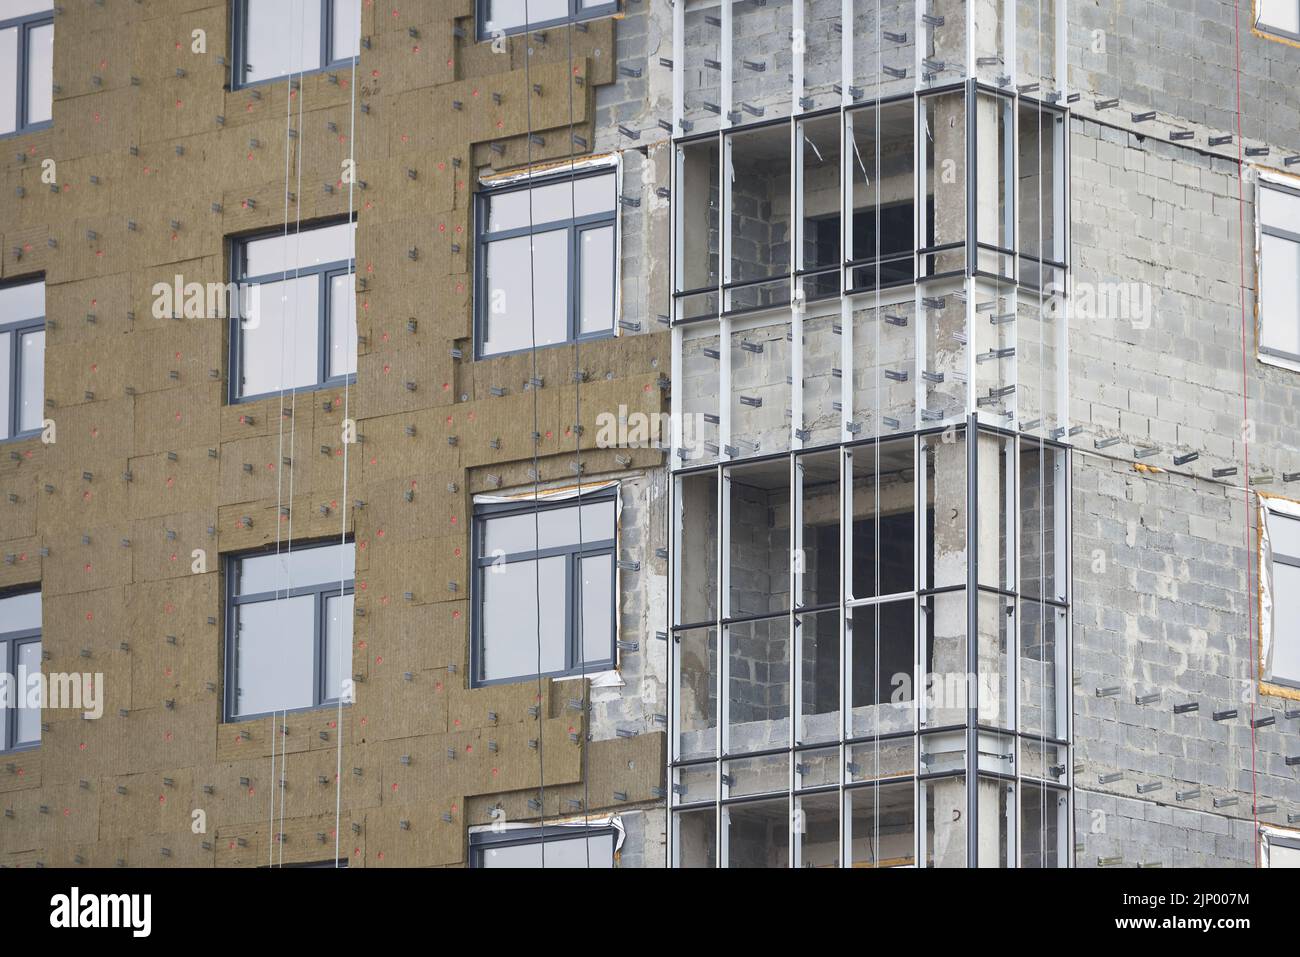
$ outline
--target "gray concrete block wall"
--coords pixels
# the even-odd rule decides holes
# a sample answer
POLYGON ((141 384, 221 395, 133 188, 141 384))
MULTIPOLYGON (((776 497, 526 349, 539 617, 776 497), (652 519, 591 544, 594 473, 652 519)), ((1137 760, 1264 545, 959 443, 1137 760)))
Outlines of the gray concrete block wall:
POLYGON ((1254 35, 1251 30, 1253 4, 1211 0, 1139 0, 1123 4, 1070 3, 1069 10, 1068 52, 1070 88, 1123 99, 1125 106, 1153 109, 1224 132, 1235 130, 1237 32, 1233 20, 1235 7, 1240 17, 1242 131, 1245 137, 1266 141, 1293 153, 1300 149, 1300 100, 1294 93, 1300 86, 1300 49, 1254 35))
POLYGON ((1300 777, 1284 758, 1300 750, 1300 719, 1285 717, 1296 704, 1257 693, 1251 670, 1256 643, 1249 621, 1257 595, 1246 584, 1245 515, 1241 490, 1185 475, 1136 473, 1131 464, 1076 452, 1074 464, 1074 715, 1077 864, 1089 865, 1121 853, 1127 866, 1175 854, 1166 864, 1252 864, 1255 853, 1251 837, 1254 801, 1277 808, 1259 813, 1261 823, 1287 826, 1287 815, 1300 812, 1300 777), (1079 816, 1113 806, 1126 822, 1122 831, 1097 830, 1097 822, 1079 816), (1171 844, 1155 807, 1176 811, 1184 842, 1171 844), (1274 718, 1274 725, 1251 731, 1252 701, 1255 720, 1274 718), (1175 705, 1198 704, 1196 712, 1175 714, 1175 705), (1238 712, 1216 721, 1215 713, 1238 712), (1220 835, 1212 845, 1203 835, 1220 835))

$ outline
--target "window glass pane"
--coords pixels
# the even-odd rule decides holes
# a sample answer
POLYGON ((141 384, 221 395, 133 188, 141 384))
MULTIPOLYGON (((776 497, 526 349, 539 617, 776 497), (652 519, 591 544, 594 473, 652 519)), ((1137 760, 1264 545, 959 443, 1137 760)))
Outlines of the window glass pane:
POLYGON ((717 633, 715 628, 697 628, 675 634, 676 650, 676 701, 678 716, 678 757, 684 759, 716 754, 717 724, 717 633))
POLYGON ((335 225, 305 230, 285 236, 279 234, 249 241, 243 246, 244 260, 243 276, 248 277, 268 276, 293 271, 295 267, 308 268, 312 266, 339 263, 346 264, 354 255, 355 224, 341 223, 335 225))
POLYGON ((710 621, 717 617, 718 537, 717 476, 711 471, 682 477, 678 486, 677 552, 679 567, 677 578, 678 608, 677 623, 696 623, 710 621))
POLYGON ((857 607, 848 615, 846 645, 850 658, 849 672, 850 682, 851 728, 854 735, 885 733, 912 729, 916 710, 914 700, 918 679, 914 678, 914 624, 913 602, 909 600, 857 607))
POLYGON ((585 663, 597 663, 611 661, 613 653, 613 620, 614 560, 612 555, 601 555, 580 559, 580 579, 581 639, 585 663))
POLYGON ((527 228, 603 214, 612 214, 615 208, 614 173, 595 176, 572 177, 527 189, 518 189, 489 193, 487 203, 487 219, 482 229, 487 233, 527 228))
POLYGON ((1281 680, 1300 685, 1300 568, 1275 562, 1273 566, 1273 579, 1275 603, 1275 616, 1273 631, 1272 665, 1269 676, 1273 680, 1281 680))
POLYGON ((1294 0, 1257 0, 1258 20, 1259 26, 1266 29, 1270 27, 1292 33, 1300 33, 1300 5, 1294 0))
POLYGON ((320 67, 321 27, 320 17, 321 5, 317 0, 245 0, 244 53, 244 82, 249 83, 320 67))
POLYGON ((614 836, 607 833, 586 837, 571 837, 547 838, 544 843, 540 839, 525 844, 503 845, 486 844, 480 852, 479 866, 493 868, 613 868, 614 836))
POLYGON ((0 333, 0 439, 8 438, 10 434, 11 415, 10 398, 13 384, 9 382, 11 366, 11 351, 13 347, 14 335, 0 333))
POLYGON ((355 543, 349 543, 342 545, 318 546, 244 558, 238 562, 236 591, 237 595, 252 595, 301 586, 352 580, 355 576, 355 543))
MULTIPOLYGON (((677 153, 679 183, 675 188, 680 200, 675 206, 683 248, 677 264, 677 290, 682 291, 716 287, 719 282, 719 251, 721 234, 718 142, 712 139, 681 145, 677 153)), ((708 69, 699 69, 698 74, 705 75, 715 72, 708 69)))
POLYGON ((1260 347, 1300 356, 1300 243, 1265 234, 1261 236, 1260 347))
POLYGON ((1260 208, 1259 212, 1261 223, 1266 226, 1273 226, 1295 233, 1300 233, 1300 196, 1280 190, 1263 187, 1260 194, 1260 208))
POLYGON ((612 329, 614 324, 615 270, 614 250, 615 228, 611 225, 580 232, 581 278, 579 309, 579 333, 584 334, 612 329))
POLYGON ((355 373, 357 369, 357 338, 355 308, 355 278, 354 273, 331 277, 329 309, 330 324, 329 333, 330 348, 328 374, 331 378, 355 373))
POLYGON ((45 11, 52 11, 54 6, 53 0, 0 0, 0 21, 45 11))
POLYGON ((882 260, 879 270, 869 268, 855 269, 850 279, 857 289, 913 279, 913 247, 915 186, 913 180, 914 156, 914 108, 910 101, 891 103, 849 114, 850 138, 846 160, 851 166, 853 214, 846 257, 856 261, 882 260))
MULTIPOLYGON (((922 156, 922 185, 924 206, 921 211, 918 245, 924 248, 964 243, 966 232, 966 184, 965 101, 961 91, 925 97, 921 102, 918 134, 922 156)), ((961 270, 965 264, 964 248, 957 249, 922 258, 922 275, 934 275, 961 270)))
POLYGON ((730 163, 729 190, 727 196, 730 224, 728 256, 730 260, 730 282, 740 282, 788 274, 790 266, 790 210, 791 144, 789 129, 783 125, 751 133, 735 134, 728 141, 730 163))
POLYGON ((18 700, 20 706, 16 712, 15 744, 21 745, 39 742, 41 735, 41 694, 39 682, 32 684, 32 677, 41 674, 41 642, 25 642, 17 645, 15 677, 22 679, 20 684, 21 696, 18 700))
POLYGON ((330 61, 338 61, 359 56, 360 42, 361 0, 332 0, 331 19, 332 38, 330 61))
POLYGON ((559 230, 489 243, 486 248, 486 267, 487 307, 484 318, 483 354, 492 354, 557 343, 567 339, 568 320, 568 230, 559 230))
POLYGON ((354 595, 335 595, 326 599, 325 636, 325 658, 323 664, 325 675, 325 695, 328 700, 337 700, 341 693, 343 680, 351 676, 354 603, 354 595))
MULTIPOLYGON (((0 633, 24 631, 41 628, 41 596, 39 592, 29 592, 0 599, 0 633)), ((4 666, 4 659, 0 656, 0 667, 4 666)))
POLYGON ((316 703, 314 679, 316 597, 309 595, 236 606, 235 676, 236 688, 234 711, 236 715, 258 714, 275 710, 309 707, 316 703))
POLYGON ((566 558, 559 556, 536 561, 527 561, 498 565, 482 570, 482 580, 480 679, 486 681, 538 674, 539 642, 541 673, 563 671, 567 666, 566 641, 566 558), (538 620, 538 594, 543 595, 540 627, 538 620))
POLYGON ((497 30, 508 30, 568 17, 568 0, 531 0, 526 4, 518 0, 486 0, 484 5, 486 9, 485 20, 482 29, 485 34, 497 30))
POLYGON ((1274 555, 1286 555, 1300 560, 1300 519, 1270 511, 1267 518, 1267 525, 1270 541, 1270 546, 1274 555))
POLYGON ((728 567, 730 604, 725 613, 731 618, 784 611, 790 607, 790 472, 788 460, 779 459, 751 466, 728 469, 727 482, 730 505, 728 567))
POLYGON ((1283 845, 1275 842, 1269 846, 1269 868, 1300 868, 1300 846, 1283 845))
POLYGON ((682 868, 711 868, 717 865, 717 810, 712 806, 678 813, 674 821, 673 854, 673 865, 682 868))
POLYGON ((1060 261, 1064 256, 1057 240, 1057 223, 1064 218, 1064 211, 1057 206, 1063 190, 1059 180, 1061 161, 1063 123, 1057 114, 1021 103, 1019 119, 1019 192, 1020 250, 1023 255, 1060 261))
POLYGON ((240 330, 241 374, 239 394, 245 396, 316 384, 318 380, 319 316, 319 279, 313 275, 285 281, 263 283, 248 292, 251 308, 245 310, 240 330))
POLYGON ((723 820, 728 829, 726 842, 727 868, 784 868, 789 866, 788 834, 791 816, 787 799, 773 801, 762 801, 723 808, 723 820))
POLYGON ((45 332, 43 330, 24 334, 20 338, 20 388, 19 431, 40 429, 43 419, 44 383, 44 358, 45 332))
POLYGON ((16 129, 17 119, 16 101, 17 97, 17 74, 16 65, 18 58, 18 31, 15 27, 0 31, 0 68, 0 134, 12 132, 16 129))
POLYGON ((1062 860, 1069 850, 1061 846, 1069 834, 1066 818, 1067 804, 1065 792, 1026 782, 1021 785, 1020 815, 1021 821, 1020 850, 1020 866, 1056 868, 1062 866, 1062 860))
POLYGON ((27 108, 26 123, 31 124, 49 121, 52 115, 53 65, 53 24, 45 24, 29 30, 28 37, 27 83, 27 108))
MULTIPOLYGON (((45 285, 43 280, 19 285, 0 287, 0 324, 43 317, 44 313, 45 285)), ((0 56, 4 52, 0 48, 0 56)))
POLYGON ((725 626, 728 651, 727 713, 725 747, 728 754, 737 754, 785 746, 789 740, 790 694, 790 622, 786 616, 725 626))
POLYGON ((847 837, 851 867, 909 867, 915 865, 914 835, 915 813, 912 783, 899 784, 889 784, 849 791, 847 795, 849 806, 846 812, 849 827, 847 837))
POLYGON ((575 506, 565 508, 523 512, 483 521, 483 533, 480 540, 480 557, 491 556, 495 557, 550 548, 613 540, 615 505, 613 499, 595 502, 582 506, 579 526, 579 509, 575 506))

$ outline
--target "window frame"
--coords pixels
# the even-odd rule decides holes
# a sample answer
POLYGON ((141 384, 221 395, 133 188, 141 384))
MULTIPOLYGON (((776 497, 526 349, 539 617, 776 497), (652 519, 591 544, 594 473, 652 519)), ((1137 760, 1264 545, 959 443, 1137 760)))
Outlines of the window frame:
MULTIPOLYGON (((45 25, 54 26, 54 8, 0 21, 0 30, 18 28, 18 53, 15 65, 17 73, 15 83, 15 94, 17 98, 14 130, 0 133, 0 139, 12 137, 53 127, 53 118, 29 124, 27 116, 29 95, 28 66, 30 36, 33 30, 45 25)), ((51 79, 51 92, 54 83, 51 79)))
POLYGON ((621 12, 621 0, 611 0, 586 9, 581 0, 568 0, 569 13, 565 16, 544 21, 529 22, 522 26, 489 32, 485 28, 488 0, 475 0, 475 13, 476 37, 478 42, 491 41, 498 36, 509 36, 533 32, 553 27, 579 23, 616 15, 621 12))
POLYGON ((1263 852, 1261 856, 1267 859, 1266 867, 1274 870, 1273 857, 1271 852, 1274 847, 1281 847, 1300 852, 1300 831, 1295 831, 1266 826, 1259 826, 1259 841, 1263 852))
MULTIPOLYGON (((1273 584, 1272 606, 1270 620, 1272 646, 1271 654, 1276 655, 1279 636, 1277 590, 1274 566, 1280 563, 1300 570, 1300 555, 1279 554, 1272 531, 1273 526, 1269 526, 1268 543, 1269 579, 1273 584)), ((1267 678, 1263 677, 1262 667, 1265 662, 1261 662, 1261 684, 1293 692, 1300 691, 1300 675, 1290 676, 1279 676, 1270 672, 1267 678)), ((1293 522, 1300 528, 1300 515, 1295 515, 1279 509, 1269 503, 1279 501, 1270 496, 1262 500, 1265 523, 1272 523, 1275 519, 1293 522)))
MULTIPOLYGON (((356 275, 355 238, 356 221, 354 217, 312 223, 296 231, 301 233, 348 224, 353 225, 353 255, 348 259, 290 269, 256 276, 243 276, 247 246, 255 241, 280 237, 287 240, 297 235, 279 230, 265 231, 232 237, 230 243, 231 280, 238 291, 238 308, 230 309, 228 362, 230 370, 227 393, 228 403, 232 405, 254 402, 279 395, 283 392, 311 392, 356 384, 357 372, 339 376, 329 376, 330 342, 330 291, 332 279, 342 275, 356 275), (242 355, 242 303, 244 287, 307 277, 317 275, 318 289, 317 314, 317 374, 315 383, 258 393, 241 394, 243 371, 242 355)), ((360 337, 357 333, 358 359, 360 337)))
MULTIPOLYGON (((339 699, 328 697, 325 688, 326 672, 324 658, 327 640, 325 623, 327 599, 355 595, 355 575, 341 584, 338 580, 308 584, 244 595, 236 595, 237 567, 243 560, 277 554, 274 546, 232 553, 222 556, 225 638, 223 644, 223 723, 236 723, 263 718, 274 714, 301 713, 339 706, 339 699), (245 714, 237 714, 238 672, 236 610, 241 605, 299 597, 315 595, 314 610, 313 684, 315 703, 308 706, 245 714)), ((343 543, 333 539, 311 541, 299 545, 296 551, 335 546, 341 544, 355 546, 354 538, 349 534, 343 543)), ((349 663, 347 678, 351 678, 351 663, 349 663)), ((344 706, 351 703, 345 699, 344 706)))
MULTIPOLYGON (((35 643, 40 646, 42 642, 43 627, 0 632, 0 675, 12 676, 16 683, 17 677, 17 655, 19 646, 35 643)), ((16 705, 6 708, 8 712, 0 738, 0 755, 14 754, 38 749, 41 744, 40 736, 33 742, 20 743, 16 742, 18 709, 16 705)), ((29 594, 40 594, 40 588, 21 588, 0 593, 0 600, 20 597, 29 594)), ((19 689, 15 683, 15 689, 25 696, 25 689, 19 689)), ((37 657, 43 662, 43 653, 37 657)))
POLYGON ((611 338, 618 335, 620 234, 618 184, 620 168, 612 163, 588 169, 525 177, 520 182, 496 186, 482 184, 474 196, 475 239, 473 336, 475 360, 492 359, 581 342, 611 338), (494 352, 484 352, 488 308, 491 298, 488 291, 487 248, 491 243, 556 231, 566 231, 568 249, 566 337, 563 341, 494 352), (609 212, 553 220, 487 233, 488 206, 492 198, 514 192, 528 191, 600 176, 612 176, 614 199, 609 212), (613 280, 613 311, 610 328, 580 334, 581 240, 583 233, 612 225, 614 236, 611 267, 613 280))
POLYGON ((612 838, 611 855, 611 868, 613 867, 618 848, 619 829, 611 825, 599 826, 549 825, 550 826, 509 829, 499 832, 488 830, 470 831, 468 866, 473 869, 490 869, 483 863, 485 851, 492 848, 525 846, 544 843, 549 844, 572 840, 586 840, 607 835, 612 838))
MULTIPOLYGON (((319 0, 321 7, 321 30, 320 65, 309 69, 299 70, 251 81, 244 81, 247 46, 246 36, 248 0, 235 0, 231 4, 230 24, 231 34, 231 67, 230 90, 234 91, 282 81, 287 77, 298 77, 335 70, 349 68, 360 60, 358 55, 337 60, 330 59, 334 29, 334 19, 332 13, 332 0, 319 0)), ((359 41, 364 35, 358 30, 359 41)))
MULTIPOLYGON (((0 337, 13 336, 13 342, 10 349, 8 370, 0 370, 0 374, 8 377, 2 384, 8 393, 9 405, 9 420, 6 424, 8 435, 0 439, 0 444, 32 438, 41 434, 43 426, 25 430, 20 429, 21 421, 22 366, 21 351, 18 346, 22 335, 46 331, 46 317, 43 309, 41 316, 9 321, 0 318, 0 337)), ((29 278, 0 283, 0 289, 41 284, 44 299, 44 276, 38 278, 29 278)), ((44 422, 44 394, 42 394, 41 409, 44 422)), ((44 365, 44 350, 42 350, 42 365, 44 365)))
MULTIPOLYGON (((1300 188, 1261 177, 1258 181, 1256 200, 1255 218, 1258 236, 1257 245, 1257 274, 1256 279, 1258 303, 1257 351, 1260 356, 1289 363, 1300 363, 1300 355, 1262 345, 1268 305, 1262 298, 1263 289, 1262 282, 1264 274, 1263 243, 1264 236, 1287 241, 1295 247, 1296 257, 1300 260, 1300 234, 1275 226, 1264 225, 1262 215, 1266 191, 1275 191, 1300 199, 1300 188)), ((1300 324, 1300 301, 1295 305, 1297 320, 1300 324)))
POLYGON ((618 623, 618 485, 608 488, 554 501, 526 499, 515 502, 475 504, 473 511, 471 543, 472 580, 470 670, 470 687, 474 688, 532 680, 541 677, 562 678, 611 670, 617 667, 618 623), (566 562, 565 605, 564 609, 566 667, 560 670, 487 679, 481 677, 484 656, 483 639, 485 585, 483 571, 495 562, 493 556, 479 556, 486 521, 495 518, 589 505, 611 500, 614 505, 613 538, 585 540, 580 543, 510 553, 502 559, 507 563, 534 561, 550 557, 564 557, 566 562), (611 558, 611 638, 608 658, 589 663, 583 660, 579 621, 580 575, 577 570, 580 559, 605 556, 611 558))
MULTIPOLYGON (((1259 0, 1255 0, 1252 21, 1252 27, 1268 37, 1283 39, 1295 42, 1300 42, 1300 33, 1293 33, 1277 26, 1262 21, 1263 13, 1262 5, 1259 0)), ((1300 0, 1290 0, 1295 5, 1300 7, 1300 0)))

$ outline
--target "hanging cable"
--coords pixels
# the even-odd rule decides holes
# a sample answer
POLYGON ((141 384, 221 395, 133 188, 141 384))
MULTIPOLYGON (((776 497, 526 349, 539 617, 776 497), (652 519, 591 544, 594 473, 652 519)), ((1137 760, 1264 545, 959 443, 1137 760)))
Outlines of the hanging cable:
MULTIPOLYGON (((531 341, 530 352, 532 379, 533 452, 532 457, 534 540, 534 552, 540 548, 540 442, 537 376, 536 296, 534 244, 532 145, 533 141, 532 112, 531 50, 526 48, 524 60, 527 138, 526 143, 527 180, 529 192, 528 214, 529 220, 529 296, 531 341)), ((537 663, 537 687, 536 702, 538 727, 539 803, 541 838, 539 845, 541 861, 540 866, 544 869, 546 851, 544 757, 545 708, 543 702, 540 559, 534 561, 534 587, 537 663)), ((531 26, 531 18, 528 8, 530 0, 524 0, 525 22, 531 26)))
MULTIPOLYGON (((574 565, 578 580, 578 608, 575 618, 579 630, 578 651, 583 709, 579 725, 583 738, 580 764, 583 788, 583 811, 585 866, 590 869, 590 840, 586 830, 589 819, 589 783, 588 720, 591 706, 585 661, 585 634, 583 556, 583 507, 581 438, 583 433, 581 412, 580 349, 581 317, 580 312, 574 331, 574 373, 575 413, 574 436, 577 473, 578 558, 574 565)), ((570 200, 570 221, 576 219, 576 154, 574 150, 575 120, 574 104, 573 27, 567 29, 569 135, 568 139, 570 200)), ((575 241, 571 253, 577 260, 569 267, 581 270, 582 249, 575 241)), ((611 558, 611 572, 616 578, 617 554, 611 558)), ((579 292, 578 304, 570 303, 570 309, 580 308, 581 296, 579 292)), ((615 209, 617 235, 617 218, 620 214, 617 197, 615 209)), ((615 190, 622 194, 616 178, 615 190)), ((615 504, 615 520, 617 525, 617 504, 615 504)), ((612 321, 617 322, 617 315, 612 315, 612 321)))
POLYGON ((1239 295, 1241 310, 1242 395, 1243 423, 1242 434, 1243 456, 1243 489, 1247 611, 1248 621, 1246 644, 1248 651, 1251 697, 1250 702, 1251 724, 1251 777, 1254 861, 1256 869, 1261 865, 1258 811, 1256 722, 1255 712, 1258 695, 1254 629, 1254 601, 1252 595, 1251 495, 1249 457, 1249 429, 1244 426, 1250 421, 1249 410, 1248 348, 1247 336, 1248 320, 1246 306, 1244 192, 1243 181, 1245 168, 1243 152, 1241 95, 1240 2, 1234 2, 1235 98, 1236 141, 1238 149, 1237 166, 1239 253, 1239 295))
MULTIPOLYGON (((336 745, 334 867, 339 868, 341 806, 341 783, 344 688, 351 688, 351 665, 354 641, 350 635, 355 614, 345 623, 342 619, 346 612, 344 593, 347 576, 346 555, 348 515, 349 441, 342 443, 342 497, 340 503, 340 571, 339 594, 340 634, 336 657, 336 671, 340 684, 337 693, 335 733, 336 745), (346 659, 348 666, 345 671, 344 643, 347 647, 346 659)), ((349 273, 354 278, 349 300, 352 314, 349 356, 357 357, 359 338, 357 333, 356 284, 356 214, 354 206, 354 194, 356 175, 355 154, 356 83, 359 51, 351 66, 348 146, 348 224, 351 231, 349 273)), ((344 375, 343 428, 347 429, 350 415, 350 376, 344 375)))

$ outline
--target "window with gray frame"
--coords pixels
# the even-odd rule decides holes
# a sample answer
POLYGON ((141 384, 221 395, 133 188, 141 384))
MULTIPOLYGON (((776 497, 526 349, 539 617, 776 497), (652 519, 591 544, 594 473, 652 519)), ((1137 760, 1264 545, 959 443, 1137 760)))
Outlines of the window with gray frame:
POLYGON ((54 6, 52 0, 0 0, 0 135, 20 133, 49 126, 52 119, 53 73, 53 20, 54 6))
POLYGON ((500 831, 474 832, 470 834, 470 865, 475 868, 613 868, 618 832, 612 827, 551 826, 543 828, 523 828, 500 831))
POLYGON ((357 361, 354 267, 355 223, 343 222, 287 233, 282 231, 235 241, 232 251, 234 280, 239 289, 239 309, 231 309, 231 402, 263 397, 287 389, 308 389, 334 386, 355 380, 357 361))
POLYGON ((476 0, 478 31, 478 38, 482 40, 613 15, 620 10, 619 0, 530 0, 526 3, 522 0, 476 0))
POLYGON ((227 562, 226 720, 238 720, 281 711, 299 711, 350 700, 354 603, 355 544, 300 545, 291 551, 257 553, 230 557, 227 562))
POLYGON ((232 87, 248 86, 294 74, 350 66, 359 55, 361 30, 361 0, 237 0, 232 5, 232 35, 234 39, 232 87))
POLYGON ((615 173, 611 168, 593 172, 536 179, 482 191, 477 199, 476 314, 476 354, 482 358, 578 340, 606 337, 614 334, 617 266, 615 173))
POLYGON ((33 748, 39 745, 41 734, 41 716, 40 679, 42 658, 41 647, 41 595, 38 590, 0 596, 0 691, 0 702, 0 752, 33 748))
POLYGON ((44 399, 45 303, 45 286, 43 280, 0 286, 0 440, 36 435, 42 427, 44 399))
POLYGON ((612 489, 562 502, 528 502, 478 505, 474 516, 475 604, 472 670, 474 685, 514 681, 541 675, 560 676, 610 669, 614 664, 616 597, 615 554, 616 490, 612 489))
POLYGON ((1256 27, 1262 31, 1295 40, 1300 40, 1300 0, 1255 0, 1256 27))
POLYGON ((1259 349, 1261 353, 1300 362, 1300 190, 1261 181, 1258 196, 1258 214, 1260 231, 1259 290, 1259 349))
POLYGON ((1300 831, 1290 832, 1283 834, 1272 828, 1261 830, 1261 839, 1266 851, 1266 865, 1269 869, 1280 868, 1300 868, 1300 831))
POLYGON ((1271 655, 1264 676, 1268 682, 1300 688, 1300 518, 1269 509, 1267 516, 1267 525, 1272 563, 1273 616, 1271 655))

